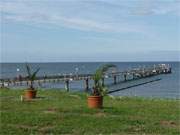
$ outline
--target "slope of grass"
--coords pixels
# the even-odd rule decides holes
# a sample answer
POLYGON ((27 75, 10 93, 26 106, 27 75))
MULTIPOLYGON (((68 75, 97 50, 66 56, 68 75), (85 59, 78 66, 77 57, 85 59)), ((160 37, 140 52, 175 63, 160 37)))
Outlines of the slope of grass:
POLYGON ((38 90, 38 98, 32 101, 21 101, 19 96, 23 94, 23 90, 10 90, 0 89, 0 101, 1 125, 0 133, 3 135, 7 135, 11 134, 16 135, 26 135, 30 134, 34 135, 49 134, 57 135, 62 134, 78 134, 76 135, 85 134, 89 135, 100 134, 120 134, 124 135, 129 134, 138 134, 156 135, 161 134, 163 135, 180 134, 180 105, 180 100, 157 99, 133 98, 124 97, 118 98, 111 98, 107 96, 104 99, 104 109, 88 109, 86 100, 88 95, 80 93, 69 93, 57 90, 38 90))

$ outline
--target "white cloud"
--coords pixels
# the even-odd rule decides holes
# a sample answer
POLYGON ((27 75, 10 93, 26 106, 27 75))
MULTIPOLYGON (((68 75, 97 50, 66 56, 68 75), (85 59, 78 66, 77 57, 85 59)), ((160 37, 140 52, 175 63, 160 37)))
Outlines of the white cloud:
POLYGON ((99 0, 101 1, 107 5, 108 5, 115 8, 116 7, 118 7, 126 11, 126 13, 128 13, 134 15, 165 15, 169 13, 171 13, 173 15, 179 15, 180 9, 180 0, 132 0, 134 1, 130 0, 124 1, 119 2, 119 0, 110 0, 112 1, 106 0, 99 0), (123 8, 124 7, 126 8, 123 8))
POLYGON ((50 2, 48 1, 40 1, 14 0, 15 1, 4 2, 0 2, 0 6, 4 21, 12 21, 29 23, 38 24, 42 24, 40 23, 51 25, 76 29, 88 31, 105 32, 123 32, 144 33, 149 28, 142 22, 133 21, 128 18, 132 13, 132 11, 134 15, 161 14, 165 14, 171 12, 177 12, 174 4, 168 7, 163 5, 154 6, 153 2, 149 1, 143 1, 131 2, 126 2, 122 3, 118 1, 108 1, 102 0, 97 1, 93 0, 94 1, 72 0, 67 1, 61 0, 59 1, 55 0, 50 2), (140 2, 141 5, 137 4, 140 2), (113 7, 116 6, 116 8, 113 7))
POLYGON ((144 0, 142 1, 137 5, 133 8, 132 13, 132 14, 141 15, 166 15, 170 13, 172 15, 178 15, 180 10, 179 9, 180 3, 177 1, 167 0, 169 1, 163 0, 144 0))

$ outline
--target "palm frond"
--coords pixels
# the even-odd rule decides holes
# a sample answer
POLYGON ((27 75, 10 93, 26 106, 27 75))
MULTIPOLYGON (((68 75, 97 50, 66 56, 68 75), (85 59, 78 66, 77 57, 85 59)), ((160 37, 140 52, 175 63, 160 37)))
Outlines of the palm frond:
POLYGON ((30 89, 34 89, 33 84, 34 81, 38 72, 39 72, 40 68, 39 68, 34 72, 32 74, 32 71, 29 65, 27 64, 26 63, 26 68, 28 76, 29 77, 27 77, 30 82, 30 89))
POLYGON ((36 74, 39 72, 40 68, 39 68, 32 74, 31 79, 33 81, 34 81, 36 77, 36 74))
POLYGON ((26 65, 26 69, 28 74, 28 78, 32 77, 31 76, 31 70, 29 65, 27 63, 26 65))
POLYGON ((106 72, 111 68, 116 67, 116 65, 110 64, 104 64, 106 65, 102 65, 99 69, 97 69, 93 77, 94 80, 97 81, 101 80, 105 72, 106 72))
POLYGON ((116 67, 116 65, 112 64, 106 64, 101 67, 100 68, 104 74, 106 72, 111 68, 116 67))
POLYGON ((105 95, 107 89, 105 89, 104 85, 103 87, 102 79, 104 75, 105 71, 106 72, 111 68, 116 67, 116 65, 110 64, 106 64, 104 65, 103 65, 96 70, 94 76, 93 74, 94 85, 94 89, 93 94, 96 94, 94 95, 99 94, 97 95, 101 94, 99 95, 105 95))

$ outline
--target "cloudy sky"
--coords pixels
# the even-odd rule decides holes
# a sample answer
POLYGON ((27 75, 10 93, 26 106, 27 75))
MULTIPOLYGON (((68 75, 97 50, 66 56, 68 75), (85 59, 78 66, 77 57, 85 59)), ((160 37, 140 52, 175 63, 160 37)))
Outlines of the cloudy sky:
POLYGON ((180 36, 180 0, 0 0, 1 18, 0 22, 1 26, 1 62, 41 62, 88 61, 168 61, 175 61, 179 60, 180 44, 179 38, 180 36))

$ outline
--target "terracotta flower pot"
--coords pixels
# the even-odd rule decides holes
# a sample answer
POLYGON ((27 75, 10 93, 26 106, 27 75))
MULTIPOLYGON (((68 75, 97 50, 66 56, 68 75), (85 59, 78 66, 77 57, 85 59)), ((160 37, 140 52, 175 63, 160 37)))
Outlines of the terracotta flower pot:
POLYGON ((88 107, 91 108, 102 108, 103 104, 103 97, 101 96, 89 96, 88 99, 88 107))
POLYGON ((38 91, 34 90, 26 90, 25 93, 25 98, 28 99, 32 99, 36 97, 36 92, 38 91))

